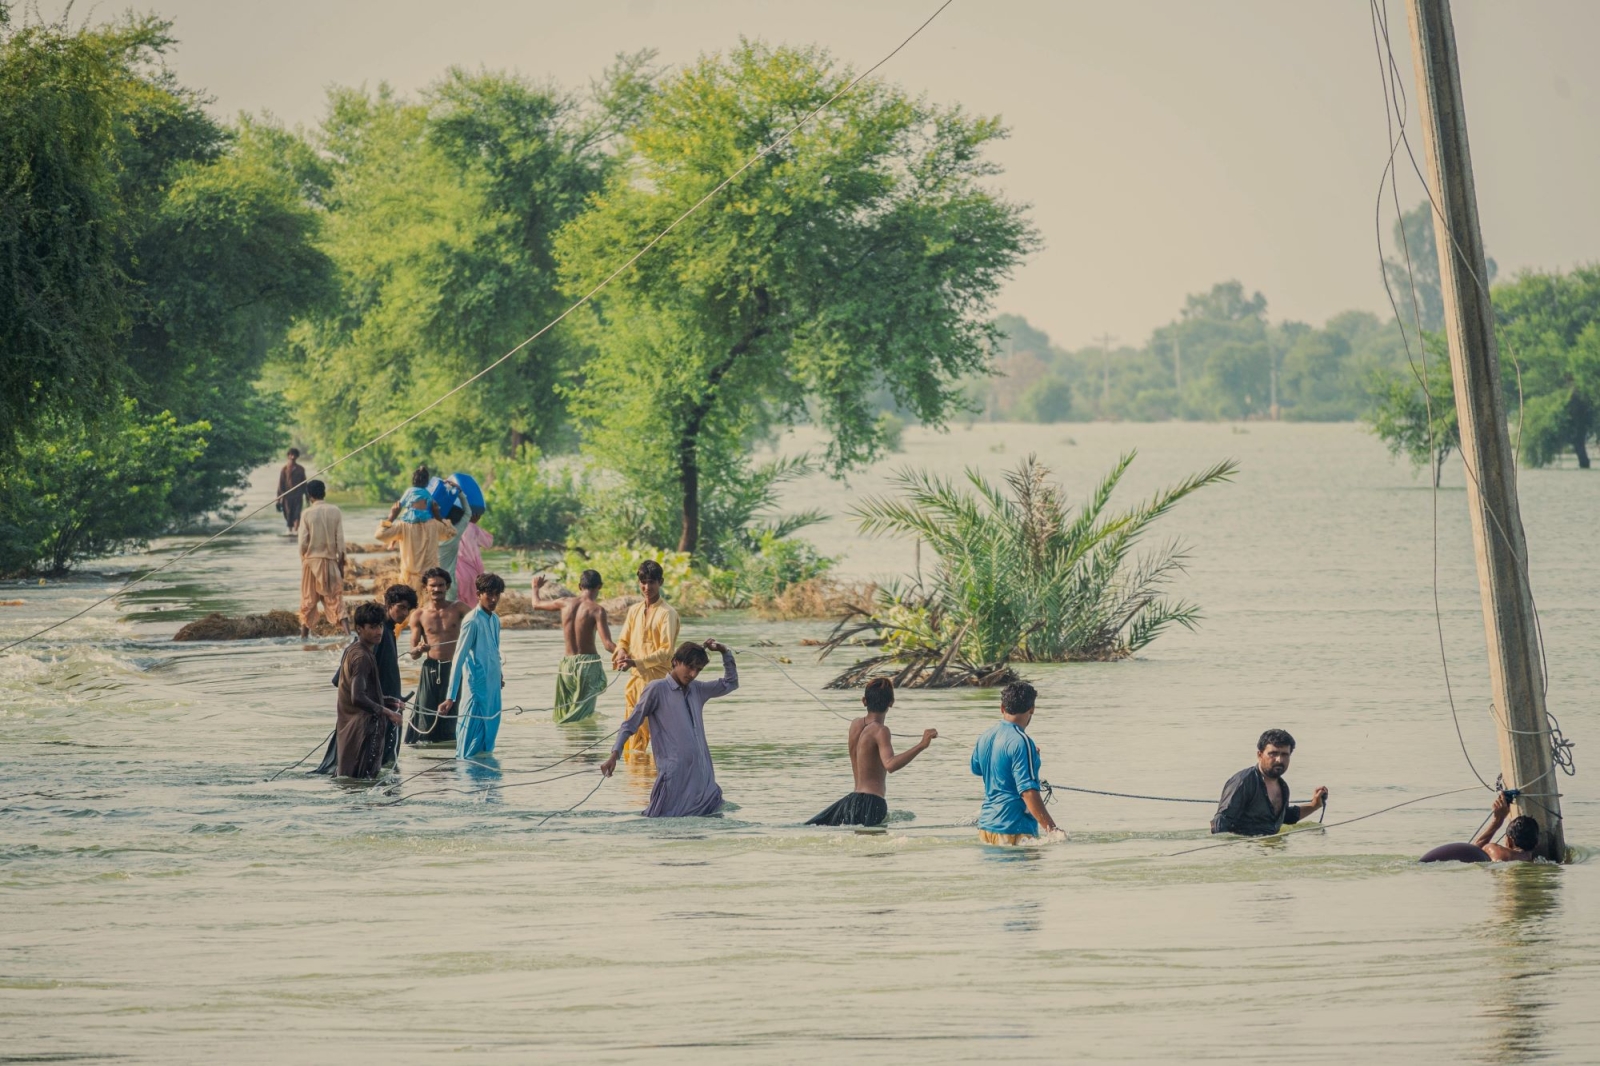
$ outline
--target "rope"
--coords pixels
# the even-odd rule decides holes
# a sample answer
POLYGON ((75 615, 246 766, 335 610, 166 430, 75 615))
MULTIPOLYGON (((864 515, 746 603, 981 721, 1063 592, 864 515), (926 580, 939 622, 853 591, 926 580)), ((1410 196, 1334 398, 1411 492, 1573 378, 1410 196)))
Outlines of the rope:
MULTIPOLYGON (((319 477, 397 432, 492 372, 586 304, 752 166, 788 142, 794 134, 892 59, 926 29, 955 0, 945 0, 937 9, 891 51, 748 158, 738 167, 602 280, 548 323, 482 369, 398 423, 318 470, 319 477)), ((73 614, 0 647, 3 653, 55 630, 124 593, 218 539, 289 495, 286 491, 245 514, 219 531, 73 614)))
MULTIPOLYGON (((1319 825, 1322 830, 1353 824, 1404 807, 1429 800, 1462 793, 1477 791, 1477 786, 1466 786, 1404 801, 1379 810, 1341 821, 1319 825)), ((1168 858, 1186 855, 1249 841, 1259 841, 1283 838, 1294 830, 1280 830, 1280 832, 1265 836, 1235 836, 1221 842, 1184 850, 1167 854, 1159 857, 1168 858)))
POLYGON ((1056 789, 1066 791, 1130 799, 1214 805, 1217 801, 1208 799, 1200 799, 1134 794, 1069 786, 1052 786, 1056 789))
MULTIPOLYGON (((768 662, 787 678, 794 685, 818 703, 827 712, 844 721, 853 722, 852 718, 838 711, 814 692, 797 680, 775 660, 751 648, 734 648, 730 646, 730 650, 751 654, 768 662)), ((890 736, 894 738, 920 740, 922 735, 891 732, 890 736)))
POLYGON ((581 799, 570 807, 562 811, 554 812, 537 823, 536 828, 541 827, 552 818, 570 813, 589 799, 603 786, 607 779, 602 775, 600 781, 581 799))
POLYGON ((378 804, 387 807, 397 805, 406 801, 433 794, 454 793, 465 795, 474 795, 494 790, 540 785, 568 778, 597 772, 593 767, 535 781, 526 781, 507 784, 497 783, 471 789, 462 789, 448 786, 430 789, 399 798, 390 803, 378 804))
POLYGON ((333 737, 336 730, 333 730, 304 756, 296 762, 281 769, 267 779, 267 783, 277 780, 283 774, 298 767, 319 751, 324 750, 327 744, 333 737))

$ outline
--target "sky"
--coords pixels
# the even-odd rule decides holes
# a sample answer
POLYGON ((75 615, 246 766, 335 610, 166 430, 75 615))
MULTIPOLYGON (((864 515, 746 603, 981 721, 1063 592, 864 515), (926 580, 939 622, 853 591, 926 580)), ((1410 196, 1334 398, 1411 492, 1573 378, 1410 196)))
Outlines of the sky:
MULTIPOLYGON (((1349 307, 1386 312, 1374 227, 1374 207, 1386 153, 1384 107, 1367 3, 1350 0, 1289 4, 1278 0, 1087 2, 1076 0, 957 0, 879 74, 932 100, 1002 117, 1011 133, 991 156, 1005 168, 997 187, 1030 207, 1045 246, 1023 264, 1001 294, 995 310, 1023 315, 1070 348, 1104 335, 1134 345, 1175 316, 1186 295, 1231 278, 1267 295, 1270 317, 1319 323, 1349 307)), ((390 86, 415 94, 452 66, 506 70, 582 88, 619 53, 654 47, 669 66, 730 47, 743 36, 775 43, 816 43, 858 69, 880 59, 936 8, 940 0, 696 0, 588 0, 584 4, 502 0, 272 0, 145 0, 134 6, 173 18, 179 43, 171 64, 183 82, 209 91, 219 116, 265 111, 292 125, 319 121, 329 86, 390 86)), ((1457 0, 1454 13, 1482 226, 1502 278, 1521 269, 1563 269, 1600 258, 1600 67, 1591 54, 1600 32, 1600 3, 1578 0, 1515 4, 1457 0)), ((1389 0, 1391 28, 1408 95, 1414 91, 1402 2, 1389 0)), ((122 7, 78 2, 73 20, 105 18, 122 7)), ((1422 200, 1421 186, 1409 173, 1400 193, 1407 207, 1422 200)), ((64 4, 40 0, 36 10, 53 19, 64 4)))

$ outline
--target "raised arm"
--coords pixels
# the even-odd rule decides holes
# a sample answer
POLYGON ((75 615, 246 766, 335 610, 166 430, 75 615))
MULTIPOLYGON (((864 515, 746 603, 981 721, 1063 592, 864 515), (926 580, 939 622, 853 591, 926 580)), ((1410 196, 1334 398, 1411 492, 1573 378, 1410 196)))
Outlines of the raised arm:
POLYGON ((909 764, 918 755, 929 747, 931 741, 937 737, 936 729, 924 729, 922 739, 902 753, 898 754, 894 753, 889 732, 886 728, 877 735, 880 758, 887 771, 892 773, 909 764))
POLYGON ((723 696, 737 689, 739 685, 735 661, 730 649, 716 640, 706 640, 703 645, 707 650, 720 651, 724 673, 722 677, 714 681, 696 681, 692 683, 696 691, 704 694, 707 699, 723 696))
POLYGON ((1503 791, 1497 794, 1492 806, 1490 818, 1483 828, 1476 834, 1471 843, 1480 848, 1485 848, 1493 841, 1509 812, 1510 803, 1503 791))
POLYGON ((532 609, 547 611, 560 611, 569 597, 564 597, 548 600, 540 600, 540 593, 545 582, 544 573, 539 573, 532 578, 530 599, 532 609))

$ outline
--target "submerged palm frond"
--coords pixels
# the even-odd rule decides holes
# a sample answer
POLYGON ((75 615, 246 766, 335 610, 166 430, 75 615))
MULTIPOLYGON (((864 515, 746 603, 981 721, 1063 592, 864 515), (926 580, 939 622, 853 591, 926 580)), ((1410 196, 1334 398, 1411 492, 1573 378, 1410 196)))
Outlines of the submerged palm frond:
POLYGON ((901 470, 891 479, 898 495, 868 497, 853 512, 865 534, 919 537, 937 554, 938 563, 919 600, 883 591, 875 612, 855 618, 856 633, 872 627, 889 658, 912 663, 961 661, 969 675, 992 675, 1009 660, 1042 661, 1121 657, 1144 646, 1173 624, 1193 629, 1200 616, 1196 605, 1161 598, 1167 582, 1184 571, 1188 553, 1172 542, 1142 557, 1133 552, 1151 525, 1197 489, 1231 479, 1238 465, 1222 461, 1121 512, 1109 511, 1111 498, 1137 453, 1122 456, 1075 514, 1069 513, 1065 493, 1048 479, 1049 471, 1032 454, 997 486, 971 468, 965 473, 970 489, 923 471, 901 470))

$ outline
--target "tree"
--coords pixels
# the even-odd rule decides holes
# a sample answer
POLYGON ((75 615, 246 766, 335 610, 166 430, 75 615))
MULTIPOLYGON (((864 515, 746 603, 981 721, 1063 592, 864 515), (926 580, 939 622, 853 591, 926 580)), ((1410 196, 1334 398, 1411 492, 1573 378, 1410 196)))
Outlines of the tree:
POLYGON ((1493 292, 1506 395, 1522 401, 1518 438, 1524 462, 1537 466, 1547 465, 1567 449, 1573 451, 1581 468, 1589 468, 1588 442, 1600 439, 1600 267, 1588 266, 1566 274, 1526 272, 1493 292))
MULTIPOLYGON (((331 453, 347 452, 425 406, 553 320, 566 307, 553 259, 552 237, 600 187, 614 162, 608 146, 647 98, 649 52, 620 59, 587 105, 570 94, 509 75, 453 70, 415 103, 397 98, 384 86, 376 94, 336 89, 317 139, 331 167, 325 249, 337 265, 341 299, 303 321, 273 378, 295 409, 302 432, 313 446, 331 453)), ((568 329, 548 334, 495 371, 493 382, 464 391, 357 458, 338 475, 341 481, 386 489, 420 458, 441 464, 512 455, 525 443, 547 451, 572 444, 560 387, 576 369, 584 350, 568 329)))
POLYGON ((1020 420, 1041 423, 1054 423, 1069 420, 1073 405, 1073 390, 1069 382, 1059 374, 1050 372, 1030 385, 1022 394, 1017 403, 1017 413, 1020 420))
MULTIPOLYGON (((1393 298, 1398 306, 1400 319, 1414 336, 1418 317, 1422 331, 1436 332, 1443 329, 1443 302, 1432 207, 1427 199, 1395 220, 1392 231, 1392 256, 1384 258, 1383 265, 1393 298), (1414 290, 1417 305, 1411 303, 1414 290)), ((1492 258, 1487 258, 1487 276, 1480 280, 1486 289, 1493 284, 1498 266, 1492 258)))
POLYGON ((1382 439, 1393 456, 1405 455, 1414 468, 1430 468, 1434 487, 1440 486, 1443 465, 1449 454, 1460 446, 1451 368, 1442 335, 1429 333, 1424 337, 1428 348, 1425 373, 1421 365, 1408 372, 1376 370, 1369 382, 1373 403, 1366 416, 1374 433, 1382 439))
MULTIPOLYGON (((883 438, 868 399, 880 385, 915 418, 937 426, 959 401, 961 376, 983 367, 996 331, 981 317, 1001 282, 1037 239, 1021 208, 984 189, 982 181, 998 171, 982 154, 1004 132, 998 121, 935 106, 869 80, 846 94, 749 169, 615 281, 600 297, 592 330, 597 355, 586 371, 585 389, 617 399, 587 408, 581 390, 573 401, 591 451, 620 474, 626 488, 671 498, 679 512, 678 549, 693 553, 701 544, 704 488, 743 469, 749 444, 774 426, 810 417, 831 435, 823 460, 834 473, 858 466, 879 455, 883 438)), ((851 77, 819 49, 776 48, 745 42, 727 55, 703 58, 665 83, 630 138, 630 166, 612 177, 589 211, 564 229, 556 246, 570 294, 586 291, 609 274, 626 251, 642 247, 752 155, 838 92, 851 77)))

